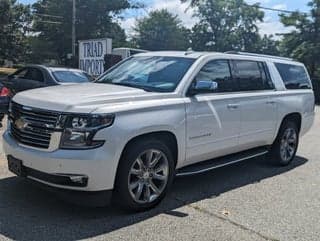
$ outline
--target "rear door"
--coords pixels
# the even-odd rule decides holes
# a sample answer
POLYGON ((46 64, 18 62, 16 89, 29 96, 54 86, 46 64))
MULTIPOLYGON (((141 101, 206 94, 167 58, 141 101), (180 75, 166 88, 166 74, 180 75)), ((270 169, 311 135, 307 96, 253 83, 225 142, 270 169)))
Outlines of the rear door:
POLYGON ((275 90, 275 88, 270 76, 267 65, 265 62, 246 60, 233 60, 232 63, 233 75, 238 87, 238 94, 233 97, 235 97, 235 101, 239 103, 239 107, 241 111, 241 118, 239 142, 239 149, 244 150, 270 144, 274 136, 276 126, 277 114, 277 104, 272 97, 275 90))
POLYGON ((14 94, 16 93, 16 85, 17 79, 24 79, 28 72, 28 68, 23 68, 16 71, 16 72, 10 75, 5 79, 2 81, 3 85, 9 89, 10 89, 11 93, 14 94))

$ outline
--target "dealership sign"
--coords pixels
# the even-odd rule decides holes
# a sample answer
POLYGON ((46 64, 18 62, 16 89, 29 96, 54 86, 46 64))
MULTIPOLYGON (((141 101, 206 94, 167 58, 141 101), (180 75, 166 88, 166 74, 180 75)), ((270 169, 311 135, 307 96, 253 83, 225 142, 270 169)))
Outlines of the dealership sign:
POLYGON ((98 76, 104 72, 104 56, 107 54, 111 54, 112 50, 112 39, 96 39, 92 40, 83 40, 79 41, 79 68, 94 76, 98 76))

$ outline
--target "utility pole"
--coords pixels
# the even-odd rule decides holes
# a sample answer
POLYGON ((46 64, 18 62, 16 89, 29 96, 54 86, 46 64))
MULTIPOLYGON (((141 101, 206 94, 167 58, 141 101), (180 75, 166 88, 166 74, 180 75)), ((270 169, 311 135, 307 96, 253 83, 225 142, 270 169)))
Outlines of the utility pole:
POLYGON ((73 0, 72 18, 72 57, 74 58, 76 55, 76 0, 73 0))

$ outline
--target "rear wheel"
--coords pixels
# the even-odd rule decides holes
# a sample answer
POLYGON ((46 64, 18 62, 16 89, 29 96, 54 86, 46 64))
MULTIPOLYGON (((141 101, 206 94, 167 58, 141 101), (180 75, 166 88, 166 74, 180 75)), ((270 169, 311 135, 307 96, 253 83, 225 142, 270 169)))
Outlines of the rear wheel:
POLYGON ((298 148, 299 140, 299 131, 297 126, 295 122, 291 121, 285 121, 281 126, 277 137, 273 145, 271 150, 271 154, 275 164, 281 165, 284 166, 288 165, 292 162, 295 157, 298 148))
POLYGON ((142 211, 146 210, 155 206, 163 199, 170 185, 171 185, 174 174, 174 163, 171 151, 163 142, 156 140, 142 140, 130 145, 124 153, 119 165, 116 183, 116 193, 115 197, 117 202, 124 208, 129 210, 142 211))

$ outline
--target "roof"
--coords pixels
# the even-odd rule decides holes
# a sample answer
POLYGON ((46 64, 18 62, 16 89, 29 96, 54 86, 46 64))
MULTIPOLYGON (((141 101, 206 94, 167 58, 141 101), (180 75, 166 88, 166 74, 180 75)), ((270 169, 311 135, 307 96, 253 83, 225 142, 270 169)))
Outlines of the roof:
POLYGON ((73 68, 59 67, 48 67, 48 69, 50 69, 52 71, 66 71, 81 72, 85 72, 82 70, 73 68))
POLYGON ((150 52, 147 50, 142 49, 132 48, 121 47, 119 48, 115 48, 111 51, 118 50, 130 50, 137 51, 146 52, 150 52))
POLYGON ((30 67, 39 68, 46 69, 50 71, 70 71, 79 72, 83 72, 82 70, 73 68, 63 67, 59 67, 49 66, 41 65, 33 64, 29 64, 24 67, 30 67))
POLYGON ((192 58, 196 59, 204 55, 206 53, 204 52, 199 52, 189 51, 191 52, 185 51, 157 51, 153 52, 149 52, 136 54, 135 56, 160 56, 173 57, 177 57, 192 58))
POLYGON ((197 58, 208 56, 208 57, 213 56, 218 56, 224 58, 244 59, 261 61, 262 60, 266 61, 267 60, 271 61, 284 62, 288 62, 297 64, 301 65, 302 64, 291 59, 277 56, 265 55, 252 53, 240 52, 228 52, 224 53, 216 52, 208 52, 186 51, 155 51, 157 52, 153 52, 141 53, 134 56, 157 56, 178 57, 190 58, 199 59, 197 58))

